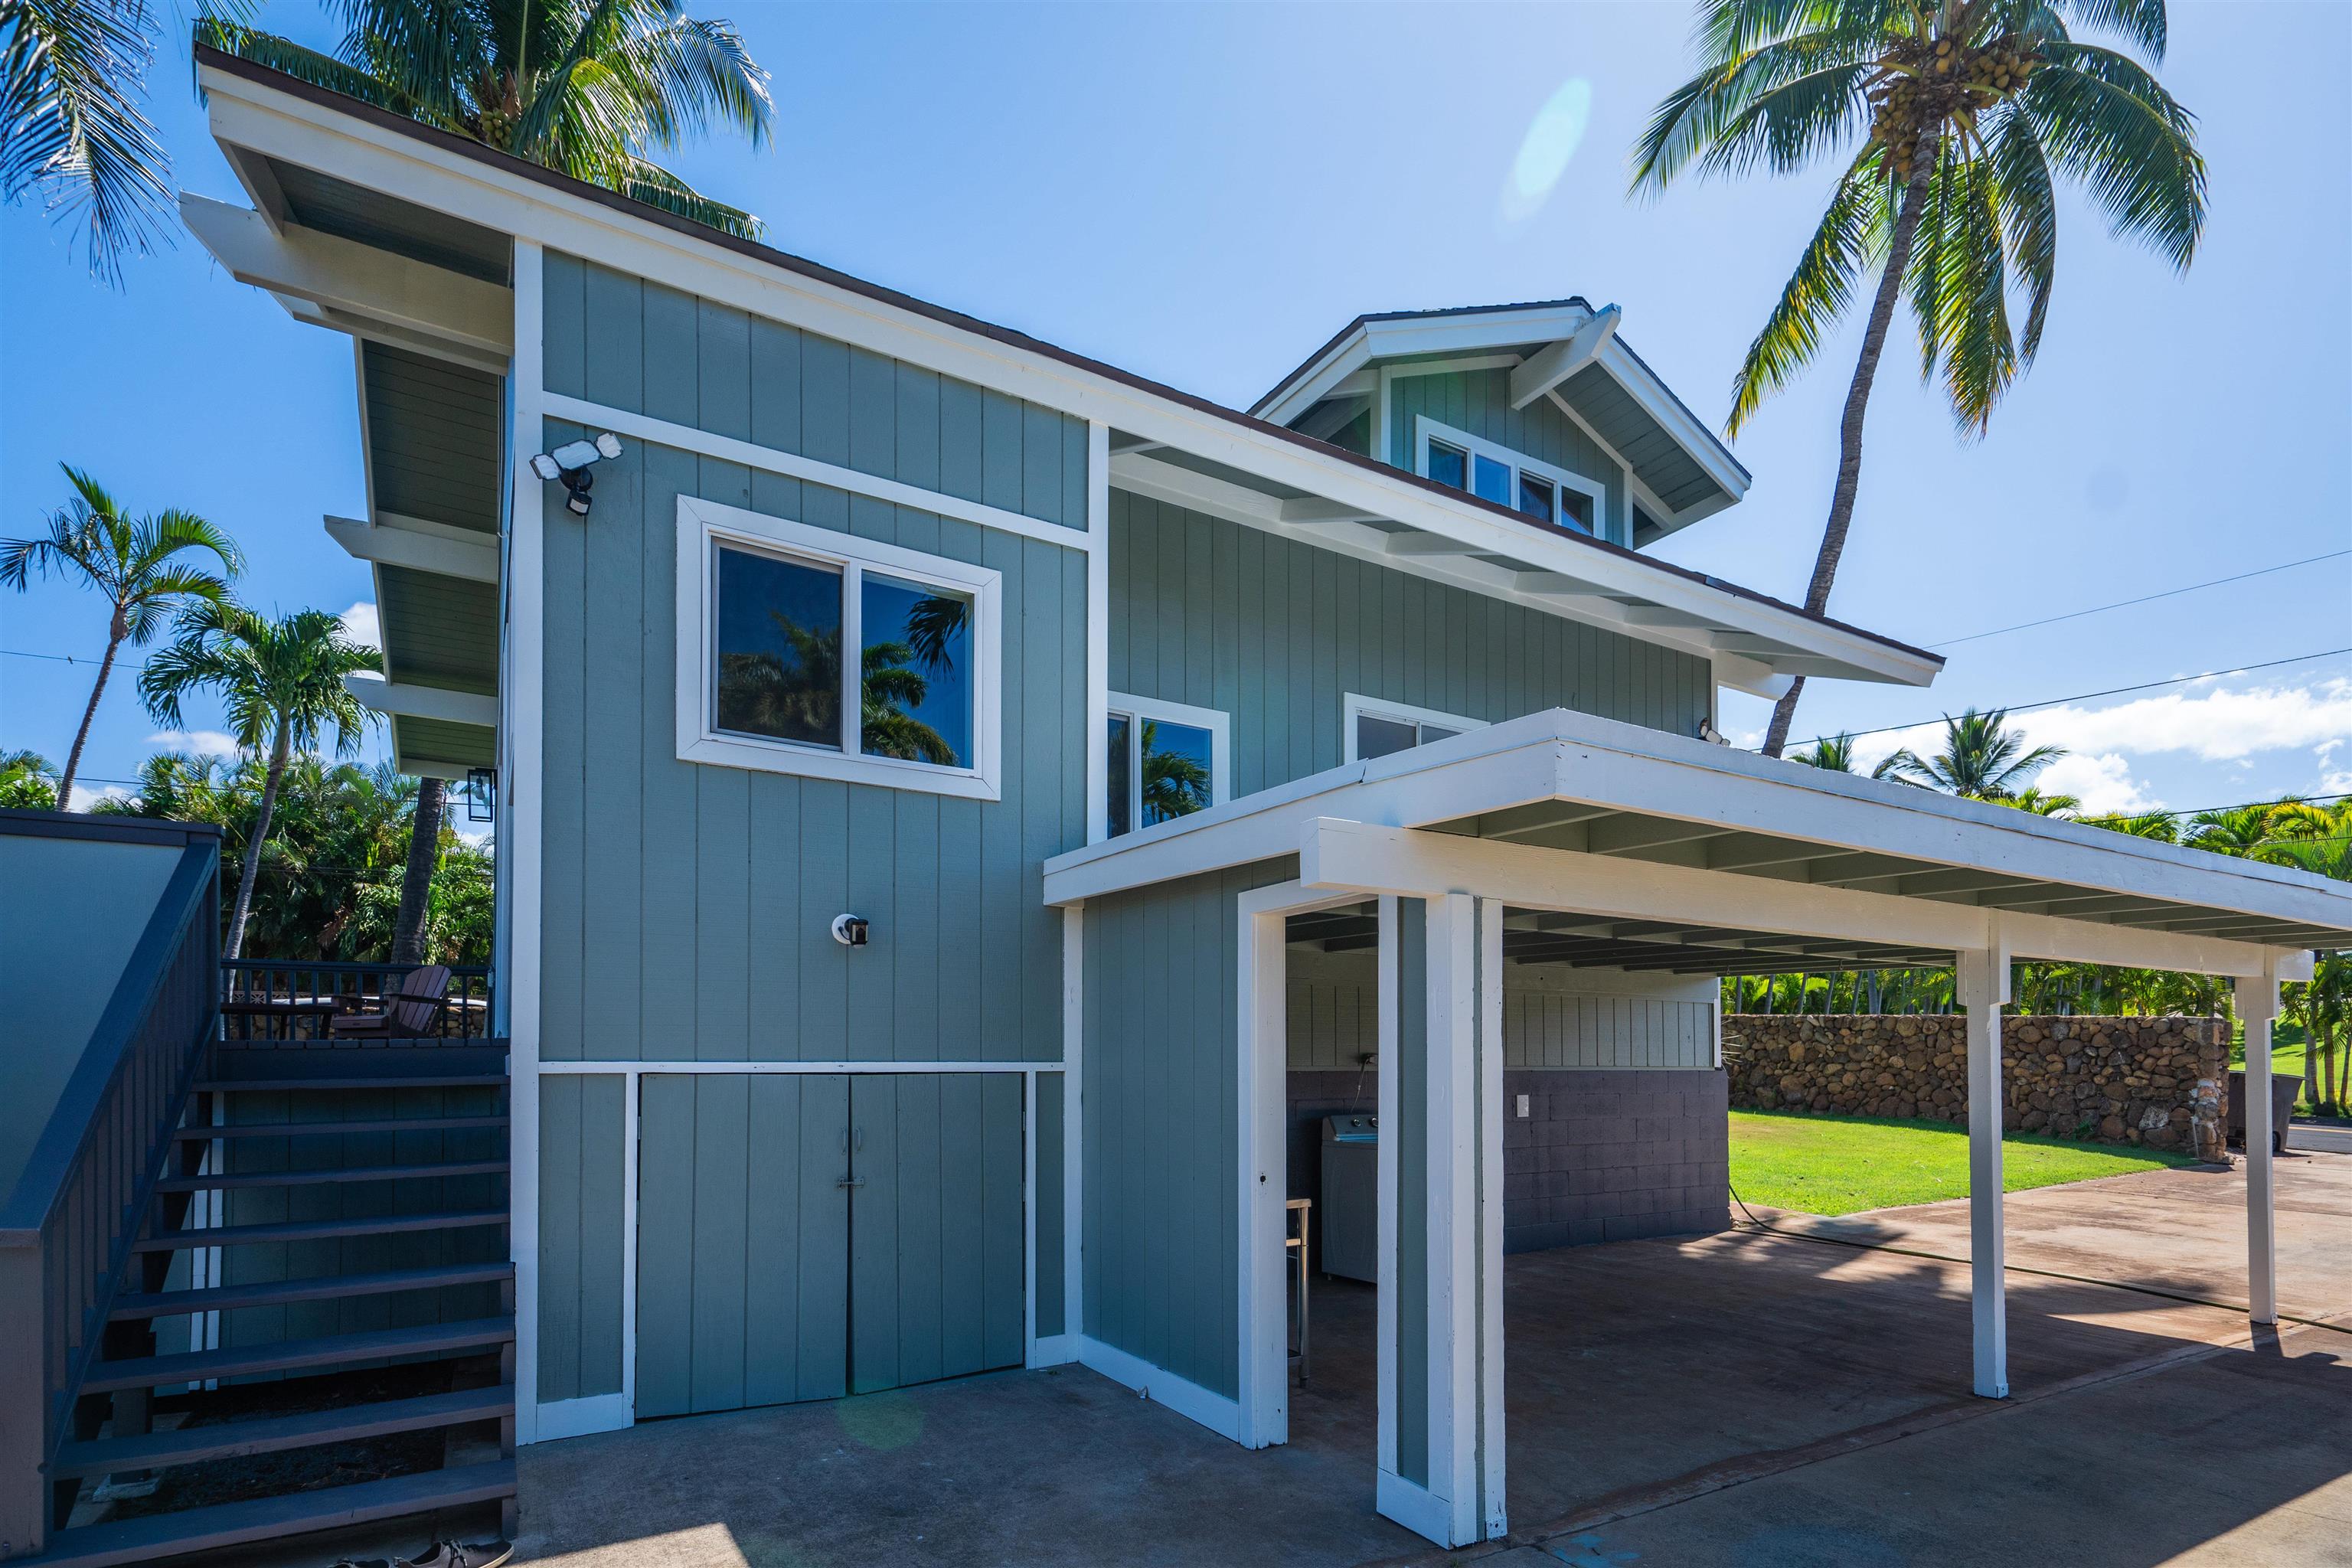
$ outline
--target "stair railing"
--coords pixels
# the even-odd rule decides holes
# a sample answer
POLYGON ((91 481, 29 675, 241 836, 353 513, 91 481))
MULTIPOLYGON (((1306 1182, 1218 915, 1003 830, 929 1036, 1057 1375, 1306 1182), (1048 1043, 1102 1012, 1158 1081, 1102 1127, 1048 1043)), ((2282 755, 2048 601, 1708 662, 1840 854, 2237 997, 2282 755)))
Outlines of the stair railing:
POLYGON ((181 856, 15 1188, 0 1209, 0 1559, 39 1552, 71 1500, 58 1496, 45 1469, 62 1444, 75 1436, 75 1409, 177 1128, 217 1033, 220 837, 216 829, 192 825, 56 817, 35 829, 63 837, 180 844, 181 856))

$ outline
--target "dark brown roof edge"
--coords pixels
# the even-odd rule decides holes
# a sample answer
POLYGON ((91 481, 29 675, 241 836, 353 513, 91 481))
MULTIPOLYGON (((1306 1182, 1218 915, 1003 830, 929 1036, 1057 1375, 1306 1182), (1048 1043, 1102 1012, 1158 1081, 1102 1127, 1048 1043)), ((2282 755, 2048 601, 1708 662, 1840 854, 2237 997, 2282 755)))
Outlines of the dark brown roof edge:
POLYGON ((730 235, 480 143, 198 43, 194 47, 195 63, 234 75, 675 232, 1019 350, 1039 354, 1305 449, 1323 460, 1360 468, 1546 535, 1556 536, 1864 639, 1942 668, 1943 656, 1691 569, 1664 562, 1585 533, 1536 521, 1523 513, 1082 354, 764 245, 730 235))

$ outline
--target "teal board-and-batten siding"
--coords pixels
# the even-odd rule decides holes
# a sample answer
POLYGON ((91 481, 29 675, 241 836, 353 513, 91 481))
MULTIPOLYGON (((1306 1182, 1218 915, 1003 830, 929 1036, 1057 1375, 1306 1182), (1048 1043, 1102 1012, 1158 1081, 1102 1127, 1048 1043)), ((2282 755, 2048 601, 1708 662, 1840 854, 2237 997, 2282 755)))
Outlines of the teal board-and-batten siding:
POLYGON ((1087 528, 1087 423, 1066 414, 565 255, 550 251, 543 261, 544 382, 548 390, 927 489, 1081 531, 1087 528))
MULTIPOLYGON (((598 465, 593 514, 584 523, 546 500, 541 1057, 552 1060, 1056 1060, 1062 1058, 1060 917, 1042 903, 1042 861, 1084 841, 1085 559, 1083 552, 648 443, 629 442, 621 457, 598 465), (685 494, 988 566, 1003 574, 1003 786, 996 803, 680 762, 675 744, 677 499, 685 494), (831 940, 829 921, 845 910, 870 919, 871 945, 852 951, 831 940)), ((579 427, 550 423, 551 444, 579 436, 579 427)))
POLYGON ((1713 672, 1703 658, 1114 489, 1110 498, 1110 685, 1114 690, 1220 710, 1232 717, 1232 784, 1238 797, 1343 763, 1343 698, 1349 692, 1495 722, 1559 706, 1688 736, 1709 713, 1713 672))
POLYGON ((1085 907, 1084 1333, 1225 1398, 1237 1398, 1237 895, 1297 875, 1292 858, 1090 900, 1085 907))
POLYGON ((618 1393, 623 1389, 624 1255, 631 1241, 625 1233, 625 1163, 635 1156, 625 1142, 625 1097, 628 1081, 620 1074, 547 1076, 540 1080, 538 1350, 538 1398, 543 1403, 618 1393))
POLYGON ((1417 416, 1421 416, 1595 481, 1606 490, 1606 539, 1625 545, 1632 534, 1631 500, 1619 463, 1593 438, 1545 398, 1516 410, 1510 405, 1508 369, 1490 369, 1396 376, 1391 383, 1391 409, 1387 461, 1411 472, 1420 468, 1417 416))

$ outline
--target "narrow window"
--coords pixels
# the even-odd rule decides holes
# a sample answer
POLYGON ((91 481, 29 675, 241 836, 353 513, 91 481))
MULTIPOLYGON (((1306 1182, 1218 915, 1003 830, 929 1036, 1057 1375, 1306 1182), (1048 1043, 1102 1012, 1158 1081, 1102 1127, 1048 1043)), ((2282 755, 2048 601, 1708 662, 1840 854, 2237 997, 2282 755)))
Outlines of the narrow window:
POLYGON ((862 645, 860 671, 862 749, 865 754, 954 767, 970 766, 972 721, 972 688, 970 649, 972 599, 969 596, 869 572, 861 574, 862 645))
POLYGON ((1368 761, 1449 739, 1486 726, 1484 721, 1348 692, 1343 699, 1343 735, 1349 762, 1368 761))
POLYGON ((1357 748, 1359 760, 1368 760, 1411 749, 1417 744, 1416 728, 1412 723, 1382 718, 1369 714, 1360 714, 1357 718, 1357 748))
POLYGON ((1474 492, 1482 498, 1507 506, 1512 504, 1513 470, 1511 465, 1482 455, 1474 457, 1475 477, 1474 492))
POLYGON ((1555 489, 1552 484, 1523 471, 1519 479, 1519 510, 1540 521, 1550 523, 1556 521, 1555 489))
POLYGON ((1127 714, 1114 713, 1108 717, 1108 836, 1115 838, 1131 830, 1131 721, 1127 714))
POLYGON ((1459 489, 1467 488, 1467 454, 1463 449, 1433 440, 1429 445, 1428 477, 1438 483, 1459 489))
POLYGON ((1206 809, 1212 803, 1213 735, 1206 730, 1162 720, 1144 719, 1140 730, 1140 801, 1145 826, 1206 809))
POLYGON ((1590 533, 1593 531, 1593 504, 1591 496, 1564 488, 1559 491, 1561 515, 1559 521, 1590 533))
POLYGON ((835 750, 842 749, 841 671, 843 574, 837 569, 722 547, 718 552, 719 625, 716 641, 715 728, 835 750))

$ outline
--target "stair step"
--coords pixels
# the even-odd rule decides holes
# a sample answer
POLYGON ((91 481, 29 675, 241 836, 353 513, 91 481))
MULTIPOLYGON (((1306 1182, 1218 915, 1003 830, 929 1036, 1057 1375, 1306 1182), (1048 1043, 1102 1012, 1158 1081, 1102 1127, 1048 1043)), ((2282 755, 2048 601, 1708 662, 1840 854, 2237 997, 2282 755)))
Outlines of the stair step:
POLYGON ((183 1193, 298 1185, 449 1177, 506 1173, 509 1163, 505 1158, 466 1162, 243 1173, 167 1179, 157 1183, 158 1192, 183 1193))
POLYGON ((430 1088, 505 1088, 510 1080, 506 1073, 421 1076, 377 1076, 357 1077, 312 1076, 245 1079, 216 1079, 198 1082, 197 1092, 270 1092, 331 1090, 374 1090, 430 1088))
POLYGON ((94 1363, 81 1388, 88 1394, 265 1373, 332 1367, 339 1364, 409 1355, 478 1349, 508 1342, 515 1334, 511 1315, 274 1342, 244 1347, 94 1363))
POLYGON ((509 1118, 502 1114, 474 1115, 341 1121, 244 1123, 187 1126, 176 1130, 175 1136, 181 1141, 200 1142, 253 1137, 350 1135, 414 1131, 437 1131, 508 1126, 509 1118))
POLYGON ((110 1315, 114 1320, 146 1319, 199 1311, 275 1305, 505 1280, 513 1277, 511 1262, 493 1261, 142 1294, 118 1296, 110 1315))
POLYGON ((141 1238, 133 1244, 133 1252, 150 1253, 197 1247, 309 1241, 365 1236, 503 1226, 510 1222, 509 1211, 503 1207, 492 1210, 457 1211, 274 1223, 171 1231, 141 1238))
POLYGON ((491 1462, 61 1531, 53 1535, 49 1551, 37 1557, 9 1560, 9 1568, 115 1568, 121 1564, 153 1563, 184 1553, 236 1546, 503 1499, 516 1494, 516 1469, 512 1459, 491 1462))
POLYGON ((142 1436, 64 1445, 48 1471, 53 1479, 121 1473, 279 1451, 501 1417, 513 1413, 515 1391, 511 1385, 498 1385, 269 1418, 188 1426, 142 1436))

